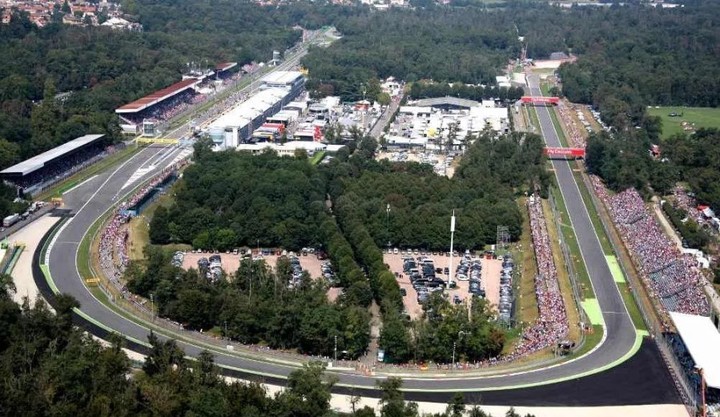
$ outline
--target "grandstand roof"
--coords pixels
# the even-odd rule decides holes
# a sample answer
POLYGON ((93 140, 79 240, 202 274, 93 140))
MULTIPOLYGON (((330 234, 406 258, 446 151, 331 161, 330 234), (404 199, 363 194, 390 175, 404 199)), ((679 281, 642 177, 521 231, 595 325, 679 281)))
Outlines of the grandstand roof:
POLYGON ((458 97, 447 96, 445 97, 431 98, 419 100, 414 103, 414 106, 423 107, 449 106, 448 105, 459 107, 464 107, 469 108, 479 106, 480 104, 479 102, 472 100, 458 98, 458 97))
POLYGON ((670 315, 680 336, 695 364, 700 368, 702 368, 707 386, 713 388, 720 389, 720 362, 717 358, 717 355, 720 350, 720 334, 709 317, 672 312, 671 311, 670 315))
POLYGON ((121 113, 130 114, 139 112, 148 108, 183 91, 188 89, 201 82, 202 81, 194 78, 188 78, 163 89, 157 91, 149 95, 122 106, 115 110, 116 113, 121 113))
POLYGON ((262 78, 262 82, 269 85, 289 85, 296 81, 299 78, 303 76, 301 72, 297 71, 274 71, 262 78))
POLYGON ((226 128, 231 127, 242 128, 246 126, 257 117, 262 114, 285 98, 290 92, 284 88, 270 88, 265 90, 260 91, 227 112, 210 124, 210 128, 226 128))
POLYGON ((236 66, 237 66, 237 62, 221 62, 216 65, 215 70, 218 72, 226 71, 236 66))
POLYGON ((23 176, 33 172, 41 168, 46 164, 54 160, 72 152, 105 136, 102 134, 97 134, 93 135, 86 135, 75 139, 33 157, 8 168, 0 172, 0 175, 6 175, 23 176))

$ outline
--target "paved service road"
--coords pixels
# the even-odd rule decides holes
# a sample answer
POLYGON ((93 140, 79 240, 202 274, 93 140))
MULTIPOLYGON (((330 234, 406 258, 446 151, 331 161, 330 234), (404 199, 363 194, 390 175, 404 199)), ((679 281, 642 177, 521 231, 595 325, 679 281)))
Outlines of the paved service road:
MULTIPOLYGON (((559 379, 571 380, 564 384, 553 384, 555 392, 577 390, 584 381, 593 381, 594 376, 577 380, 573 376, 599 369, 619 360, 631 350, 636 338, 635 331, 612 278, 568 163, 554 160, 555 171, 569 211, 606 324, 606 339, 595 351, 576 360, 545 369, 500 376, 479 377, 459 374, 453 378, 439 378, 435 379, 404 377, 404 389, 408 391, 495 391, 528 384, 544 384, 559 379)), ((77 298, 83 312, 104 325, 122 334, 141 341, 147 340, 148 329, 119 315, 94 298, 84 285, 78 273, 75 261, 79 243, 92 223, 133 187, 120 190, 133 173, 146 168, 145 178, 167 165, 178 152, 178 148, 147 147, 118 168, 102 174, 87 185, 73 191, 75 201, 86 201, 82 207, 70 207, 75 215, 59 232, 49 256, 51 274, 60 292, 71 294, 77 298), (156 163, 154 168, 148 169, 147 161, 157 161, 165 154, 164 163, 156 163)), ((216 362, 221 368, 242 370, 246 374, 263 374, 270 379, 286 376, 294 367, 247 358, 216 349, 216 362)), ((340 390, 349 385, 356 387, 369 395, 378 377, 338 372, 340 390)), ((551 146, 560 146, 547 109, 539 108, 539 117, 547 143, 551 146)), ((177 342, 189 356, 200 354, 201 348, 183 341, 177 342)), ((533 93, 537 94, 537 80, 531 80, 533 93)), ((492 398, 493 392, 485 392, 482 399, 492 398)), ((190 337, 191 332, 184 332, 185 337, 190 337)), ((651 401, 640 397, 637 401, 651 401)), ((512 391, 521 396, 523 391, 512 391)), ((638 372, 626 372, 627 376, 638 372)))

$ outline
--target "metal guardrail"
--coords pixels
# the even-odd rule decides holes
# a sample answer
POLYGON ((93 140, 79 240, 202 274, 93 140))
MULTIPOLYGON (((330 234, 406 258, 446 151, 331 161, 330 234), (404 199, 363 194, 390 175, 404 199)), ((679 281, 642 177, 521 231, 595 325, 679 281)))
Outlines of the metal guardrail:
POLYGON ((620 256, 625 246, 614 231, 614 225, 607 225, 608 214, 603 202, 598 199, 586 174, 582 172, 581 177, 591 199, 605 234, 608 238, 631 293, 651 337, 655 341, 668 368, 675 379, 675 383, 679 393, 688 410, 689 414, 694 415, 698 402, 697 393, 691 388, 693 384, 688 380, 683 368, 663 330, 648 312, 643 304, 639 299, 638 291, 646 291, 643 282, 635 273, 629 273, 624 262, 624 257, 620 256))
MULTIPOLYGON (((559 245, 561 249, 566 269, 573 292, 573 297, 581 322, 591 325, 589 319, 581 304, 582 300, 582 294, 578 285, 578 277, 571 257, 569 253, 567 244, 565 242, 560 221, 560 216, 553 193, 549 193, 549 202, 553 215, 555 225, 559 241, 559 245)), ((586 336, 584 331, 581 331, 581 337, 580 344, 579 342, 574 350, 579 350, 584 344, 586 340, 586 336)))

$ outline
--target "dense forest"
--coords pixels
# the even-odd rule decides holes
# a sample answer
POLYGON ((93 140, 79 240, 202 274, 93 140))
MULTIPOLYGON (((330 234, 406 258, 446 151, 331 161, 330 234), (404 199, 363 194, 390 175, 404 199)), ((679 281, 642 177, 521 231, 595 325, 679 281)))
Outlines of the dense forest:
POLYGON ((456 210, 458 228, 455 238, 456 247, 462 249, 476 249, 495 242, 497 225, 507 225, 513 238, 520 236, 521 218, 514 199, 517 195, 530 190, 535 186, 543 187, 547 185, 548 176, 543 167, 542 140, 538 135, 526 134, 503 135, 496 139, 489 133, 472 139, 474 142, 463 157, 453 179, 437 176, 429 165, 366 160, 361 164, 354 158, 346 162, 338 160, 328 165, 326 169, 329 176, 329 192, 338 205, 344 205, 361 219, 378 246, 386 247, 389 241, 392 246, 439 250, 445 250, 449 244, 447 232, 451 213, 456 210), (386 210, 388 203, 390 207, 389 216, 386 210))
POLYGON ((600 110, 606 123, 623 131, 637 126, 646 127, 651 135, 656 135, 659 129, 659 120, 647 116, 645 109, 648 105, 678 105, 712 107, 720 106, 720 80, 717 76, 716 63, 720 61, 720 31, 713 17, 720 15, 720 2, 704 0, 697 5, 674 9, 638 7, 612 8, 603 11, 592 8, 579 8, 574 13, 577 19, 574 25, 568 21, 564 27, 568 34, 568 46, 581 57, 576 63, 563 65, 559 72, 563 85, 563 92, 573 102, 592 104, 600 110))
MULTIPOLYGON (((62 295, 57 298, 54 315, 42 301, 34 306, 15 304, 9 294, 14 289, 10 276, 2 275, 0 281, 0 372, 3 377, 3 388, 0 392, 0 415, 104 417, 145 416, 203 416, 350 417, 419 417, 417 404, 405 402, 401 389, 402 381, 394 377, 377 384, 382 394, 378 412, 368 407, 354 407, 351 413, 338 413, 330 407, 331 392, 336 379, 324 373, 323 364, 310 363, 290 374, 286 389, 273 395, 269 394, 267 388, 256 382, 227 382, 222 379, 210 353, 204 351, 195 361, 188 360, 174 341, 162 341, 152 334, 148 338, 152 347, 140 369, 134 367, 122 349, 122 340, 113 334, 109 336, 109 346, 105 347, 72 324, 72 309, 78 303, 70 297, 62 295)), ((446 412, 435 416, 459 417, 463 415, 478 417, 490 416, 475 404, 467 404, 462 395, 456 395, 449 403, 446 412)), ((505 416, 520 417, 512 408, 505 416)))
POLYGON ((177 188, 173 205, 166 211, 159 212, 153 219, 152 230, 155 243, 179 242, 192 244, 195 248, 225 250, 241 246, 283 247, 289 250, 298 250, 304 247, 316 247, 320 244, 319 227, 325 199, 323 180, 315 168, 304 159, 294 158, 280 158, 270 152, 255 156, 242 152, 207 152, 183 173, 182 186, 177 188))
POLYGON ((544 189, 549 178, 543 167, 542 138, 532 134, 503 135, 496 139, 492 133, 484 133, 473 141, 452 179, 437 176, 429 165, 397 163, 372 159, 378 143, 365 137, 351 157, 345 151, 326 165, 314 168, 305 158, 279 157, 269 151, 257 156, 244 152, 196 152, 196 163, 185 171, 180 185, 175 189, 173 206, 156 214, 151 223, 151 234, 154 243, 187 243, 201 249, 227 250, 235 247, 260 245, 295 250, 323 245, 320 225, 324 218, 327 194, 339 210, 352 211, 352 215, 360 218, 377 245, 383 247, 389 242, 394 246, 439 250, 447 246, 447 224, 452 210, 456 209, 459 226, 456 241, 457 248, 476 249, 494 242, 497 225, 509 226, 512 239, 520 235, 520 214, 513 197, 537 186, 544 189), (386 211, 388 203, 392 209, 389 216, 386 211))

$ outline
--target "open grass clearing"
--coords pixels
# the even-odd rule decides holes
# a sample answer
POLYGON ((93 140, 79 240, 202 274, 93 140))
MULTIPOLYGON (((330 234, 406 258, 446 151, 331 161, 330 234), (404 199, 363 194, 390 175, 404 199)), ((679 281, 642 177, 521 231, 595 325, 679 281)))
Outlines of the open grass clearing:
POLYGON ((648 113, 652 116, 659 116, 662 120, 662 138, 667 138, 679 134, 691 134, 692 130, 684 130, 683 121, 696 130, 702 128, 720 128, 720 108, 686 107, 648 107, 648 113), (676 116, 670 116, 673 112, 676 116))
POLYGON ((580 329, 576 324, 581 322, 577 303, 573 294, 573 289, 571 279, 565 266, 565 261, 559 243, 558 232, 555 224, 552 220, 553 214, 548 202, 543 199, 542 204, 548 232, 548 236, 551 243, 551 248, 556 269, 559 272, 557 277, 565 306, 569 327, 568 340, 579 343, 581 336, 580 329))
POLYGON ((172 203, 172 199, 170 193, 166 192, 153 201, 144 209, 140 215, 133 218, 128 224, 129 240, 128 238, 129 246, 128 254, 131 260, 140 260, 144 258, 143 250, 150 243, 149 232, 149 225, 155 211, 158 207, 162 206, 169 208, 172 203))
POLYGON ((537 134, 541 134, 539 119, 536 110, 533 106, 521 106, 527 111, 529 123, 532 127, 530 131, 537 134))
POLYGON ((518 202, 523 219, 522 226, 522 232, 519 244, 511 251, 513 258, 521 262, 520 269, 521 273, 518 291, 519 303, 518 311, 516 313, 519 321, 529 323, 535 321, 538 317, 538 312, 534 278, 537 268, 534 254, 532 250, 532 245, 530 225, 526 204, 527 198, 520 198, 518 202))

